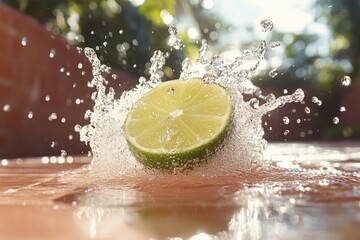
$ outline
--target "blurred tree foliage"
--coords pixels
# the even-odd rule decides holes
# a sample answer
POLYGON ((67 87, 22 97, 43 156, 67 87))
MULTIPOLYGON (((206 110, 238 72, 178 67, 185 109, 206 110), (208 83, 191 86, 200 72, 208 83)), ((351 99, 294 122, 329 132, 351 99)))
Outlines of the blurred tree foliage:
POLYGON ((315 4, 317 12, 317 20, 326 22, 332 33, 331 53, 334 60, 340 63, 345 60, 351 64, 352 75, 355 77, 360 75, 360 27, 360 0, 344 0, 340 1, 334 0, 316 0, 315 4))
POLYGON ((196 58, 197 54, 196 39, 190 39, 186 31, 188 26, 181 27, 178 35, 187 47, 182 50, 172 51, 167 44, 169 34, 168 29, 169 22, 164 22, 164 17, 173 18, 173 25, 177 24, 178 19, 185 18, 192 20, 196 24, 199 35, 213 43, 217 43, 217 39, 210 39, 209 34, 214 31, 219 32, 227 28, 219 29, 214 26, 221 21, 217 15, 202 7, 200 1, 168 0, 147 0, 143 2, 126 0, 81 0, 77 1, 67 0, 58 1, 52 0, 48 1, 28 0, 4 0, 4 2, 37 19, 50 31, 57 35, 63 36, 70 42, 81 47, 91 47, 96 50, 101 61, 112 67, 125 70, 139 76, 147 72, 148 62, 154 51, 159 50, 170 53, 164 71, 167 78, 177 78, 180 73, 180 64, 184 57, 196 58))
POLYGON ((355 79, 359 76, 360 72, 360 27, 360 0, 316 0, 314 4, 315 22, 323 24, 329 28, 330 34, 330 38, 326 39, 319 39, 319 35, 315 31, 306 30, 300 33, 287 33, 274 31, 272 36, 274 41, 278 41, 284 43, 286 59, 279 70, 282 73, 274 78, 264 76, 266 81, 259 81, 259 85, 265 85, 278 86, 283 88, 295 86, 304 86, 310 88, 320 96, 326 98, 332 98, 341 91, 341 80, 344 75, 348 75, 355 79))
MULTIPOLYGON (((306 95, 310 94, 319 98, 323 101, 320 117, 322 124, 318 130, 323 138, 327 139, 332 138, 341 138, 360 137, 359 131, 360 125, 354 126, 335 126, 331 119, 339 114, 340 100, 346 89, 342 84, 341 80, 345 75, 350 76, 354 82, 360 75, 360 0, 316 0, 310 10, 314 15, 314 22, 304 28, 300 33, 276 31, 276 25, 272 32, 270 45, 273 42, 280 42, 284 50, 284 54, 281 66, 277 68, 278 74, 274 77, 269 76, 269 69, 262 74, 255 77, 254 80, 259 87, 267 87, 281 89, 292 89, 301 87, 306 90, 306 95), (318 31, 319 24, 323 26, 321 31, 328 31, 328 37, 324 39, 318 31)), ((254 38, 243 46, 250 49, 254 44, 254 38)), ((267 55, 268 58, 277 53, 270 50, 267 55)), ((254 32, 253 28, 248 29, 249 35, 254 32)))

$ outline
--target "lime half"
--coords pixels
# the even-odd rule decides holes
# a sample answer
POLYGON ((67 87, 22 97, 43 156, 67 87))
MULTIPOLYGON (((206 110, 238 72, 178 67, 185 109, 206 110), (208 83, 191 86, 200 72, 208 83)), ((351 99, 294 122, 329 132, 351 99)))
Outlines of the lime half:
POLYGON ((190 79, 188 80, 176 80, 165 82, 150 91, 139 100, 129 112, 123 126, 126 139, 129 145, 131 150, 138 161, 149 167, 161 169, 172 169, 176 167, 192 168, 196 164, 202 162, 206 156, 214 152, 221 144, 227 134, 231 119, 232 107, 230 97, 225 88, 215 84, 206 84, 200 79, 190 79))

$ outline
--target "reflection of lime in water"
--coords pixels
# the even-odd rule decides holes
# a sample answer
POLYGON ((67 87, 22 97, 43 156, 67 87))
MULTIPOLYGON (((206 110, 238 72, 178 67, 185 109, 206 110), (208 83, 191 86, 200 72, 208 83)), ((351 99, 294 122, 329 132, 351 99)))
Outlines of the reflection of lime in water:
POLYGON ((230 123, 232 108, 230 96, 224 88, 215 84, 205 84, 201 79, 192 79, 188 80, 176 80, 163 83, 146 94, 138 101, 133 109, 129 112, 124 124, 124 128, 125 136, 135 157, 146 166, 162 169, 171 169, 175 167, 192 167, 207 156, 215 151, 225 138, 230 123))

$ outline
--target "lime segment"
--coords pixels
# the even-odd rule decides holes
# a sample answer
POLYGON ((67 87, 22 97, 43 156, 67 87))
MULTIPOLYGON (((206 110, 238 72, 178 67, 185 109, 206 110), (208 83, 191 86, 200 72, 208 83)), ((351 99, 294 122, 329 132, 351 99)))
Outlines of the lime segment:
POLYGON ((140 162, 149 167, 163 169, 172 169, 175 167, 193 167, 196 163, 200 162, 208 155, 214 152, 218 146, 222 143, 227 134, 231 119, 232 106, 230 97, 225 88, 215 84, 207 85, 200 79, 189 79, 187 80, 176 80, 165 82, 150 91, 141 98, 129 112, 126 119, 123 127, 126 139, 134 155, 140 162))

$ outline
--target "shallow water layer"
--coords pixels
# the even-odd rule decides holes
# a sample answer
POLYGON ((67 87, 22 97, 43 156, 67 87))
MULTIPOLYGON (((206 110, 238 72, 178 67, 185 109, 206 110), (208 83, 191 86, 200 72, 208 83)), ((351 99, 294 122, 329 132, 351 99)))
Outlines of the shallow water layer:
POLYGON ((137 175, 114 178, 99 178, 89 166, 90 159, 86 157, 74 157, 73 163, 56 163, 52 158, 52 163, 46 159, 25 159, 21 161, 10 161, 0 167, 0 235, 1 239, 22 238, 51 239, 87 239, 91 238, 110 239, 358 239, 360 231, 360 143, 350 143, 314 144, 270 144, 265 153, 265 158, 273 161, 271 167, 264 169, 255 169, 252 173, 235 172, 225 175, 213 174, 205 171, 203 175, 195 174, 174 174, 169 175, 148 173, 144 172, 137 175))

